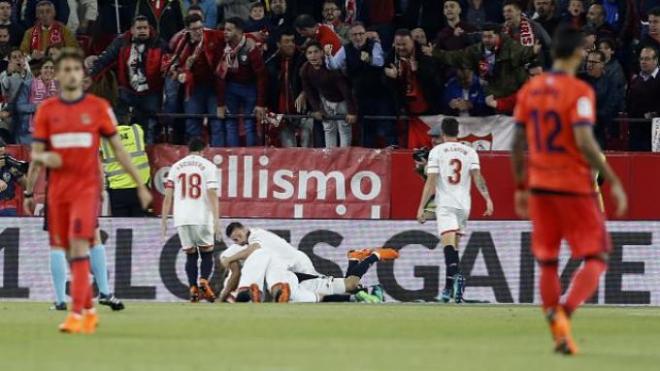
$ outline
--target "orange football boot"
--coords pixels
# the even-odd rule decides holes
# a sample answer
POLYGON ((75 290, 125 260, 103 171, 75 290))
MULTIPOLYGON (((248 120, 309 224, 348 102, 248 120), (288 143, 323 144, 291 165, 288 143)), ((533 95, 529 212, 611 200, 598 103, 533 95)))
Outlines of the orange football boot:
POLYGON ((83 318, 82 332, 86 334, 93 334, 98 326, 99 320, 96 310, 92 308, 92 309, 88 310, 84 313, 83 318))
POLYGON ((194 286, 191 286, 190 289, 190 302, 195 303, 199 302, 199 298, 200 294, 198 287, 194 286))
POLYGON ((354 250, 349 250, 347 256, 349 260, 356 260, 361 261, 365 259, 370 255, 372 254, 373 250, 368 248, 364 248, 366 249, 354 250))
POLYGON ((75 334, 83 332, 83 316, 76 313, 70 312, 67 316, 64 322, 59 325, 59 331, 63 333, 75 334))
POLYGON ((215 301, 216 297, 207 279, 200 279, 200 283, 201 295, 203 298, 209 302, 213 303, 215 301))
POLYGON ((555 343, 555 352, 561 353, 567 355, 574 355, 578 353, 578 349, 572 337, 570 320, 561 306, 548 310, 547 317, 555 343))
POLYGON ((288 303, 290 299, 291 292, 290 287, 288 283, 277 283, 271 288, 271 292, 273 295, 274 302, 281 303, 288 303))
POLYGON ((250 296, 252 302, 255 303, 260 303, 261 301, 261 292, 258 285, 256 284, 251 284, 249 288, 250 296))
POLYGON ((380 262, 381 261, 385 261, 394 260, 399 258, 399 253, 396 249, 390 248, 379 248, 374 251, 379 257, 380 262))

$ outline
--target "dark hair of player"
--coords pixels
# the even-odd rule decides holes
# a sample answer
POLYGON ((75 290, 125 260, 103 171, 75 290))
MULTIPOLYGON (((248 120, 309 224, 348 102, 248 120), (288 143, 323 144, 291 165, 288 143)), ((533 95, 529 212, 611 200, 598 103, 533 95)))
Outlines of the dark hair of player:
POLYGON ((187 28, 193 23, 199 22, 203 22, 203 20, 201 16, 197 14, 188 14, 184 19, 184 24, 187 28))
POLYGON ((240 31, 244 31, 245 27, 245 21, 239 17, 231 17, 225 21, 225 25, 229 23, 233 25, 234 25, 235 28, 240 31))
POLYGON ((551 48, 552 54, 555 59, 567 59, 575 55, 576 50, 581 49, 583 44, 584 36, 580 31, 572 27, 565 27, 557 30, 553 39, 553 43, 551 48))
POLYGON ((302 14, 298 16, 297 16, 294 22, 294 27, 298 29, 302 29, 311 28, 315 27, 317 23, 315 19, 310 15, 306 14, 302 14))
POLYGON ((64 61, 67 60, 73 60, 79 62, 81 65, 84 64, 84 55, 80 49, 67 47, 61 50, 60 54, 55 61, 56 68, 64 61))
POLYGON ((231 222, 226 228, 226 236, 231 239, 231 235, 236 229, 240 229, 245 227, 239 222, 231 222))
POLYGON ((200 138, 196 137, 191 139, 188 144, 188 148, 190 152, 199 152, 203 151, 206 146, 205 142, 200 138))
POLYGON ((444 118, 441 124, 442 131, 445 136, 453 138, 457 137, 459 132, 459 125, 458 121, 454 118, 444 118))

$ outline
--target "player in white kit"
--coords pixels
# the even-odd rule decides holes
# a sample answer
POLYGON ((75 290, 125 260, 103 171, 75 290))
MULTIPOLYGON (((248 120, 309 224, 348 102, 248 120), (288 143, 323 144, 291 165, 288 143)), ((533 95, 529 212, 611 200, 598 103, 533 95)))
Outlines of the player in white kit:
POLYGON ((201 296, 209 302, 215 301, 215 295, 209 284, 208 280, 213 270, 213 251, 215 243, 215 236, 220 236, 219 204, 217 191, 219 186, 217 166, 201 156, 206 144, 200 139, 191 139, 189 146, 189 155, 175 163, 170 169, 165 186, 165 196, 162 207, 162 230, 163 238, 167 237, 168 217, 173 200, 174 208, 173 212, 174 222, 183 250, 186 254, 185 270, 189 281, 191 302, 198 302, 201 296), (201 255, 201 262, 199 268, 199 285, 198 282, 198 261, 201 255))
POLYGON ((458 251, 460 236, 464 234, 471 207, 471 182, 473 181, 486 203, 485 217, 493 214, 493 203, 490 197, 486 183, 481 173, 478 154, 473 148, 458 142, 459 124, 455 118, 444 118, 441 124, 441 133, 433 130, 429 133, 433 136, 442 135, 442 143, 434 147, 429 154, 427 169, 427 177, 417 214, 417 220, 421 223, 425 223, 424 207, 431 196, 435 194, 436 212, 438 231, 444 251, 446 268, 446 284, 440 299, 446 303, 453 297, 457 303, 462 302, 465 283, 459 269, 459 256, 458 251))

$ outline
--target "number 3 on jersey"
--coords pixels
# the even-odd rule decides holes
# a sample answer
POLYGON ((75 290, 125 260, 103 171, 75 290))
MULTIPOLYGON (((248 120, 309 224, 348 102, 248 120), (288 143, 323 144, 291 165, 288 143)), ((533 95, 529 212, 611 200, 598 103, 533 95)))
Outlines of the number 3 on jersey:
POLYGON ((198 199, 201 195, 201 175, 197 173, 185 174, 187 173, 182 173, 178 175, 178 179, 181 185, 181 199, 191 198, 192 199, 198 199))
POLYGON ((453 173, 449 176, 448 177, 448 182, 453 185, 459 184, 461 181, 463 163, 458 159, 452 159, 449 163, 450 165, 453 169, 453 173))

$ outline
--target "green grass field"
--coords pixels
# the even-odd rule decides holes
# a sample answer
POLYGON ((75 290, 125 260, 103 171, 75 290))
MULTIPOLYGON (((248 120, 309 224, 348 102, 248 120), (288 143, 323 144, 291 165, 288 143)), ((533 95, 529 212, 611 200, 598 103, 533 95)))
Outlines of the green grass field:
POLYGON ((360 305, 356 304, 292 305, 263 304, 259 305, 163 304, 127 303, 127 310, 117 313, 101 308, 101 325, 94 336, 59 334, 55 328, 63 317, 63 312, 48 311, 45 303, 2 302, 0 306, 0 371, 42 370, 46 371, 105 370, 313 370, 536 370, 660 370, 660 308, 585 308, 575 316, 574 331, 582 351, 580 357, 568 358, 552 354, 549 335, 539 309, 531 306, 410 305, 360 305))

